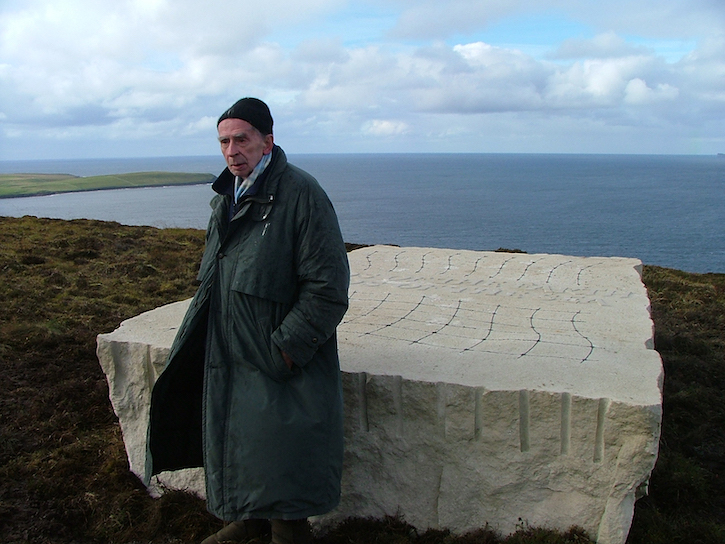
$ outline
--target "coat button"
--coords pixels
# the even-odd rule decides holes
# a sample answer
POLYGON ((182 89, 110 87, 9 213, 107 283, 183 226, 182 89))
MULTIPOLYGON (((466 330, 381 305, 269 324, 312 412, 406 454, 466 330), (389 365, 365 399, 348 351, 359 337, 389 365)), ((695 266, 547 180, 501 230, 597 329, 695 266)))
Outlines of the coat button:
POLYGON ((223 259, 225 256, 222 252, 218 253, 217 258, 219 259, 223 259))
POLYGON ((314 344, 318 343, 318 338, 314 337, 312 339, 312 343, 314 344))

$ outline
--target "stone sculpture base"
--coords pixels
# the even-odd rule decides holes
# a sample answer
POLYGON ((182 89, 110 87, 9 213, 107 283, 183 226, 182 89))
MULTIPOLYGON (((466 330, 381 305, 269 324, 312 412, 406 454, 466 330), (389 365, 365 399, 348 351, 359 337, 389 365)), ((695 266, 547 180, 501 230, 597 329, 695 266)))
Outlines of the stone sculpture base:
MULTIPOLYGON (((488 525, 507 535, 523 524, 566 530, 576 524, 603 544, 624 544, 631 523, 635 499, 644 490, 657 456, 661 417, 662 365, 653 347, 649 302, 640 275, 641 263, 635 259, 592 258, 373 246, 351 252, 350 307, 338 331, 346 410, 346 448, 341 505, 318 522, 331 523, 350 516, 401 515, 416 528, 447 528, 459 533, 488 525)), ((132 472, 144 474, 150 389, 164 366, 167 353, 189 301, 183 301, 148 312, 124 322, 115 332, 98 336, 98 356, 109 382, 111 400, 121 423, 132 472)), ((197 469, 161 475, 160 485, 203 493, 203 472, 197 469)))

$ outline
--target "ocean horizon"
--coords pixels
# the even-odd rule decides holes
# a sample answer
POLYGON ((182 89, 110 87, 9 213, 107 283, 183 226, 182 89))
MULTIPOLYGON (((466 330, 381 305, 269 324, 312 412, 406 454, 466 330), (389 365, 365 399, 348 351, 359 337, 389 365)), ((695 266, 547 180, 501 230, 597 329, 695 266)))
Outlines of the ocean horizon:
MULTIPOLYGON (((552 253, 579 256, 617 256, 638 258, 645 263, 693 272, 725 272, 725 157, 699 155, 485 154, 287 154, 290 162, 310 172, 322 185, 335 205, 346 242, 475 250, 516 249, 531 253, 552 253)), ((95 191, 28 198, 0 199, 0 215, 97 219, 160 227, 205 228, 209 213, 208 202, 213 195, 209 185, 95 191)), ((222 156, 193 156, 116 159, 76 159, 33 161, 0 161, 0 173, 62 173, 82 176, 147 171, 218 173, 225 167, 222 156)))

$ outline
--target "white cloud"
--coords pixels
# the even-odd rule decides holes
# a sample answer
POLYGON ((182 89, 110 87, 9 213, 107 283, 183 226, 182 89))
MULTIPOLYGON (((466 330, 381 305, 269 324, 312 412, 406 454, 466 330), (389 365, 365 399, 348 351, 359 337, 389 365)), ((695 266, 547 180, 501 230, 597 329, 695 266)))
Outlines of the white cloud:
MULTIPOLYGON (((377 4, 386 14, 399 9, 397 24, 384 39, 378 32, 366 42, 357 33, 354 45, 347 43, 344 13, 354 5, 338 0, 274 0, 267 2, 209 0, 201 7, 193 0, 121 0, 104 6, 93 0, 29 0, 0 6, 0 153, 16 157, 31 134, 52 141, 77 142, 79 150, 96 149, 86 142, 96 140, 102 153, 104 139, 114 141, 113 154, 197 154, 200 141, 214 131, 216 115, 242 95, 260 96, 271 104, 277 133, 307 151, 372 150, 376 139, 392 138, 401 150, 459 150, 478 144, 481 152, 506 143, 511 151, 548 149, 560 137, 561 151, 576 151, 586 129, 599 136, 616 134, 613 149, 624 139, 619 131, 628 126, 634 140, 638 125, 659 126, 663 146, 671 136, 684 149, 683 133, 706 133, 713 146, 725 145, 725 97, 722 82, 725 77, 725 5, 704 0, 655 0, 585 3, 573 0, 453 0, 446 2, 400 0, 377 4), (534 56, 520 49, 475 38, 453 41, 450 36, 477 32, 501 18, 552 12, 590 25, 592 36, 574 36, 549 44, 549 55, 534 56), (655 38, 695 41, 698 47, 676 62, 668 61, 652 44, 655 38), (310 38, 317 21, 328 33, 310 38), (271 41, 273 35, 289 34, 284 44, 271 41), (180 136, 174 145, 163 139, 175 131, 180 136), (303 39, 294 40, 296 29, 304 27, 303 39), (412 41, 390 37, 403 35, 417 39, 412 41)), ((375 0, 364 4, 375 11, 375 0)))
POLYGON ((645 81, 639 78, 634 78, 628 82, 624 90, 624 103, 633 105, 648 104, 661 100, 673 100, 677 98, 679 93, 678 89, 666 84, 658 84, 655 89, 648 87, 645 81))
POLYGON ((596 36, 591 40, 575 38, 564 41, 554 53, 549 56, 554 59, 608 58, 614 58, 628 56, 632 56, 651 55, 653 52, 642 46, 630 44, 623 38, 615 33, 610 31, 596 36))
POLYGON ((621 100, 628 81, 642 71, 647 61, 644 59, 636 58, 587 60, 582 62, 578 62, 565 69, 558 70, 550 76, 546 91, 547 98, 552 106, 575 108, 614 107, 621 100))
POLYGON ((526 0, 512 0, 508 1, 492 0, 449 0, 445 2, 430 0, 419 2, 409 2, 404 0, 399 3, 405 6, 396 26, 391 32, 392 36, 417 39, 442 39, 454 34, 470 32, 488 24, 505 15, 519 12, 528 4, 534 3, 526 0))
POLYGON ((419 39, 442 39, 450 36, 479 30, 504 18, 526 14, 564 14, 601 32, 614 31, 621 33, 663 37, 701 36, 725 26, 725 4, 717 0, 637 0, 609 0, 605 2, 583 2, 579 0, 450 0, 443 2, 432 0, 386 0, 386 4, 400 6, 403 12, 393 33, 397 36, 419 39))
POLYGON ((393 136, 405 134, 409 129, 407 123, 401 121, 373 119, 374 120, 367 121, 363 126, 363 132, 373 136, 393 136))

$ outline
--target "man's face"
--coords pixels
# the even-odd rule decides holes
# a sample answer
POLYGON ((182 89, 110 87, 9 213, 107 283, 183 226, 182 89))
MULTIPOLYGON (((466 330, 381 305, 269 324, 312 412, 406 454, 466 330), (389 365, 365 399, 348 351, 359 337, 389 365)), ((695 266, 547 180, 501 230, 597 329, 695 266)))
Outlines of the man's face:
POLYGON ((232 174, 243 178, 247 178, 264 155, 271 152, 273 145, 273 138, 271 134, 264 136, 248 122, 240 119, 230 118, 220 122, 218 126, 218 137, 221 147, 221 151, 232 174))

